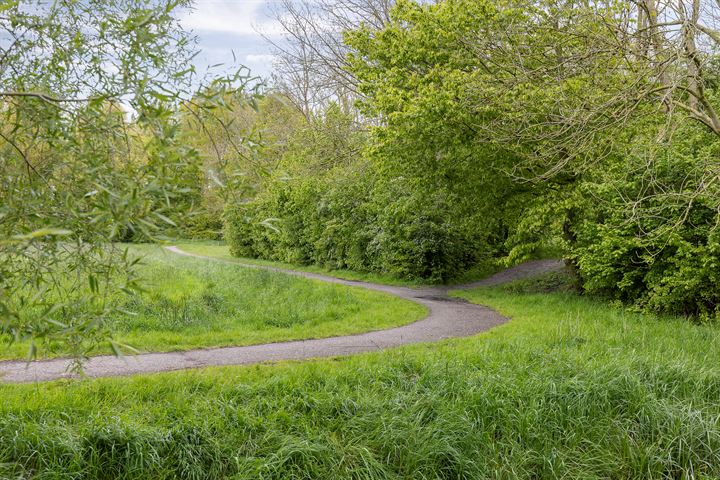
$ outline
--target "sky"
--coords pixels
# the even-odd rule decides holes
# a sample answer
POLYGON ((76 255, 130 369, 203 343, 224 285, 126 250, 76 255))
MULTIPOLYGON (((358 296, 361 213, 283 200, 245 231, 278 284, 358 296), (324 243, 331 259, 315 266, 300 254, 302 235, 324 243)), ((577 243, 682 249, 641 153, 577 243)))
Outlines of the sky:
MULTIPOLYGON (((201 51, 194 61, 199 72, 204 72, 208 66, 217 64, 232 65, 234 51, 236 62, 250 68, 252 75, 267 77, 271 72, 273 59, 271 46, 262 34, 278 38, 280 31, 279 24, 270 16, 271 8, 267 0, 195 0, 193 8, 182 12, 180 18, 183 27, 193 32, 198 38, 201 51)), ((216 67, 213 71, 220 72, 226 67, 216 67)))

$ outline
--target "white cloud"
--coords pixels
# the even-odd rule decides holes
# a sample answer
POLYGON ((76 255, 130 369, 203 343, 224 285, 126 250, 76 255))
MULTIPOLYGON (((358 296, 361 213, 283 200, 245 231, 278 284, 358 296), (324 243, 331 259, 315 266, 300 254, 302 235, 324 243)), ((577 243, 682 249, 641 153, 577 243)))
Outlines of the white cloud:
POLYGON ((178 17, 183 27, 196 35, 201 53, 194 60, 194 64, 202 73, 211 65, 221 65, 214 70, 220 72, 224 67, 229 69, 236 64, 243 64, 251 69, 252 74, 263 77, 269 76, 273 67, 272 47, 263 36, 276 37, 283 35, 279 22, 269 16, 268 12, 272 10, 267 2, 273 0, 196 0, 192 8, 180 12, 178 17))
POLYGON ((272 64, 276 59, 275 55, 269 54, 249 54, 245 56, 245 60, 250 63, 261 63, 272 64))
POLYGON ((181 15, 180 19, 184 27, 199 33, 205 32, 224 33, 239 35, 251 35, 261 31, 267 34, 279 33, 280 29, 278 24, 263 13, 263 9, 266 0, 197 0, 194 4, 192 9, 188 9, 181 15))

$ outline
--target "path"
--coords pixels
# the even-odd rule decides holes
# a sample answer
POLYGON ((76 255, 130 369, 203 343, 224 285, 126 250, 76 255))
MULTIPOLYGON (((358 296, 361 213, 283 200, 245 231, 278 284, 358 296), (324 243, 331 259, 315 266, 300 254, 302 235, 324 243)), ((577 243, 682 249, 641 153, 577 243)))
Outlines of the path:
MULTIPOLYGON (((428 308, 429 313, 424 319, 400 327, 353 335, 247 346, 200 349, 181 352, 149 353, 120 358, 113 356, 94 356, 85 364, 85 374, 89 377, 119 376, 226 365, 246 365, 255 363, 339 356, 380 350, 413 343, 436 341, 448 338, 471 336, 505 322, 506 318, 491 309, 448 296, 449 290, 496 284, 559 269, 563 263, 555 260, 544 260, 528 262, 498 273, 478 282, 462 286, 411 288, 345 280, 324 275, 210 258, 185 252, 176 247, 166 247, 174 253, 208 260, 235 264, 251 268, 275 271, 321 281, 381 291, 415 302, 428 308)), ((44 381, 72 377, 68 370, 69 361, 65 359, 52 359, 29 363, 22 361, 0 361, 0 377, 2 381, 16 383, 44 381)))

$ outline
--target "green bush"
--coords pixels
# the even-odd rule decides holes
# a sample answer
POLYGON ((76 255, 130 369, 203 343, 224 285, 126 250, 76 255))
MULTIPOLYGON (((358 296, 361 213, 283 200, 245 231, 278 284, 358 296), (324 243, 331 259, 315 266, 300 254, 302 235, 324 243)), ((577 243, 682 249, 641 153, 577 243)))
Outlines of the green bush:
POLYGON ((354 270, 387 273, 410 279, 420 278, 435 282, 449 281, 482 259, 481 253, 488 250, 478 226, 441 200, 442 195, 433 195, 405 189, 381 189, 370 175, 358 175, 356 165, 345 169, 336 169, 324 176, 273 181, 250 204, 232 205, 226 211, 225 237, 233 255, 263 258, 301 264, 317 264, 333 269, 349 268, 354 270))
POLYGON ((221 240, 223 233, 223 224, 222 215, 217 212, 211 211, 197 211, 186 215, 180 229, 180 235, 184 238, 202 240, 221 240))
POLYGON ((720 190, 711 188, 701 195, 694 194, 703 178, 698 173, 698 166, 716 157, 719 143, 690 129, 682 141, 677 141, 673 146, 656 153, 652 171, 642 169, 645 158, 624 157, 621 165, 584 186, 586 195, 596 201, 591 205, 586 205, 574 230, 578 241, 570 250, 577 262, 586 291, 604 295, 653 311, 705 318, 717 317, 720 307, 720 234, 718 230, 720 190), (627 198, 637 199, 632 208, 628 207, 627 198))
POLYGON ((254 205, 250 203, 243 203, 241 204, 227 204, 224 214, 224 227, 223 231, 224 237, 229 246, 231 254, 235 256, 253 258, 257 256, 253 241, 254 219, 254 205))
POLYGON ((377 262, 385 266, 391 272, 402 277, 428 279, 432 281, 449 281, 479 261, 481 257, 480 253, 490 248, 481 238, 483 231, 481 223, 470 222, 470 228, 466 228, 462 223, 466 216, 455 207, 444 200, 442 192, 437 194, 413 192, 407 189, 405 194, 391 190, 380 191, 379 199, 374 202, 379 211, 378 220, 379 230, 374 239, 377 249, 377 262))

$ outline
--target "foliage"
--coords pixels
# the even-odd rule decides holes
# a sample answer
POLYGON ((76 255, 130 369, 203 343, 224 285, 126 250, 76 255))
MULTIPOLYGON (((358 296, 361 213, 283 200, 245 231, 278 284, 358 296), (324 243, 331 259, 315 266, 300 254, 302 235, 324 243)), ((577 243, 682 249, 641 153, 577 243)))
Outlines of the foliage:
MULTIPOLYGON (((234 89, 229 91, 221 84, 197 93, 193 98, 183 103, 180 109, 181 138, 184 143, 196 150, 200 158, 200 169, 191 188, 197 193, 193 208, 181 210, 185 215, 178 219, 178 229, 168 233, 178 237, 196 239, 218 239, 222 237, 223 222, 222 215, 225 204, 246 197, 254 192, 261 178, 265 176, 274 163, 274 156, 266 145, 282 144, 283 131, 275 132, 265 127, 267 115, 281 115, 288 110, 281 107, 281 100, 273 94, 263 95, 263 84, 256 78, 241 70, 234 89), (211 99, 212 108, 208 108, 208 99, 211 99)), ((291 125, 291 115, 284 121, 291 125)))
MULTIPOLYGON (((320 274, 353 281, 361 281, 379 284, 402 286, 419 286, 424 284, 418 281, 409 281, 400 279, 395 276, 357 270, 324 268, 318 265, 302 265, 276 261, 245 257, 239 258, 231 254, 229 247, 224 241, 195 241, 190 243, 181 243, 177 245, 184 251, 199 255, 237 263, 244 265, 254 265, 279 268, 320 274)), ((462 279, 468 282, 483 278, 493 271, 472 271, 467 278, 462 279)))
MULTIPOLYGON (((410 184, 408 190, 433 198, 440 193, 443 203, 432 210, 452 222, 431 222, 442 235, 440 242, 454 258, 462 258, 463 251, 453 248, 453 228, 459 218, 480 241, 460 240, 489 255, 504 255, 507 264, 522 260, 550 244, 560 244, 584 291, 605 294, 657 311, 709 316, 717 314, 717 248, 716 135, 712 122, 715 93, 715 68, 710 51, 693 57, 675 71, 658 71, 659 59, 638 53, 648 41, 661 43, 681 58, 694 48, 693 41, 675 34, 673 23, 651 26, 663 38, 647 39, 642 29, 633 30, 632 7, 622 2, 582 5, 571 2, 486 2, 455 0, 433 4, 399 1, 389 22, 379 29, 364 25, 346 33, 351 69, 364 96, 360 104, 363 114, 380 120, 370 139, 370 153, 382 167, 383 177, 410 184), (683 47, 672 43, 679 38, 685 38, 683 47)), ((709 35, 698 18, 686 18, 685 26, 709 35)), ((682 15, 682 6, 672 6, 666 15, 682 15)), ((412 208, 415 223, 423 217, 420 208, 412 208)), ((423 251, 407 250, 411 258, 422 258, 423 251)), ((385 185, 384 189, 394 200, 398 195, 385 185)), ((445 258, 442 252, 433 252, 434 258, 445 258)), ((402 250, 403 241, 393 240, 402 250)))
POLYGON ((583 186, 586 196, 597 200, 585 208, 574 229, 577 240, 573 253, 577 259, 587 292, 602 294, 653 310, 689 316, 716 317, 720 303, 720 293, 717 288, 720 277, 719 193, 716 185, 708 185, 700 191, 704 168, 716 160, 720 141, 703 128, 691 124, 680 129, 672 142, 657 145, 655 137, 640 143, 611 171, 600 174, 583 186), (652 162, 652 170, 645 169, 649 157, 652 162))
POLYGON ((411 165, 401 172, 383 156, 362 154, 368 138, 340 108, 332 107, 294 132, 275 170, 263 184, 254 198, 228 205, 225 214, 225 237, 234 255, 304 264, 315 263, 333 269, 343 268, 392 274, 407 279, 420 278, 436 281, 448 281, 469 267, 489 258, 493 247, 488 246, 489 231, 497 230, 499 222, 494 218, 487 218, 488 210, 481 210, 469 191, 477 191, 482 183, 470 184, 468 180, 456 181, 464 176, 474 179, 470 163, 446 172, 424 175, 422 168, 413 175, 411 165))
MULTIPOLYGON (((131 291, 138 286, 133 260, 112 242, 153 238, 166 226, 175 227, 176 211, 185 212, 198 201, 197 180, 200 173, 198 154, 181 139, 177 108, 191 93, 194 83, 200 81, 188 63, 194 52, 194 39, 181 28, 176 17, 177 9, 187 4, 183 1, 120 0, 108 2, 57 2, 47 3, 8 1, 0 3, 0 82, 3 86, 0 99, 0 331, 16 341, 39 339, 65 342, 66 352, 80 358, 107 336, 107 321, 113 310, 108 300, 118 291, 131 291)), ((236 78, 212 80, 211 91, 227 92, 236 78)), ((203 95, 209 109, 214 98, 203 95)), ((30 358, 35 354, 35 344, 31 341, 30 358)))
POLYGON ((336 268, 365 266, 367 261, 360 245, 351 253, 346 247, 353 244, 358 227, 363 228, 362 218, 357 218, 360 206, 366 199, 373 175, 358 156, 363 134, 356 131, 351 119, 334 106, 312 124, 303 122, 287 136, 286 144, 275 168, 254 198, 227 206, 225 236, 233 255, 265 258, 297 263, 320 263, 336 268))

